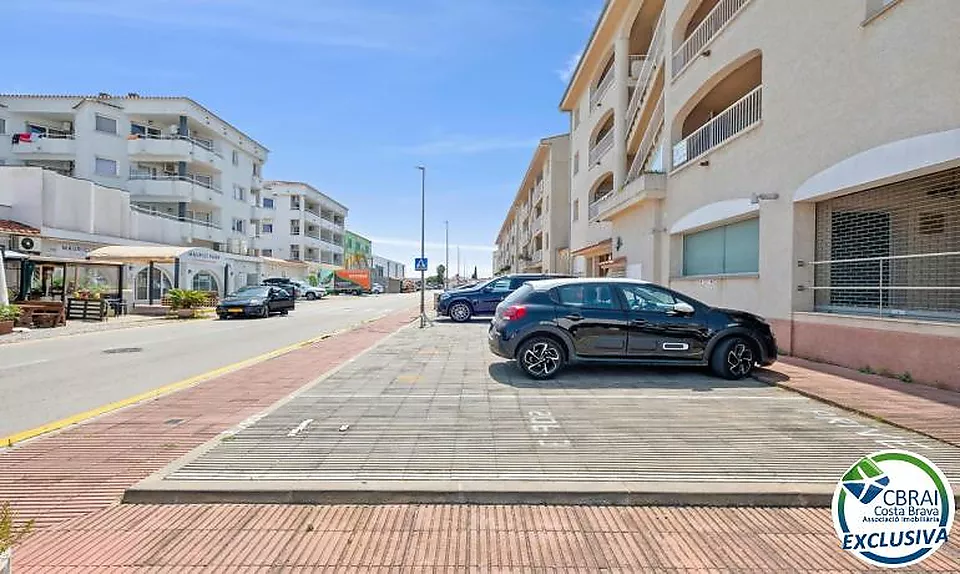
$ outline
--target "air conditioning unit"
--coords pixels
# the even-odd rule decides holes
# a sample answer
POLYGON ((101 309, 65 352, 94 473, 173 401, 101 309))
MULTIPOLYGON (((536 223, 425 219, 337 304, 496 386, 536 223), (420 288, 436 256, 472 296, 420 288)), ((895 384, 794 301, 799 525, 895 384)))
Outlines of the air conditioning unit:
POLYGON ((66 121, 62 122, 62 129, 67 132, 72 132, 73 128, 73 123, 69 121, 66 121))
POLYGON ((40 253, 41 249, 40 238, 31 236, 18 236, 15 240, 15 249, 18 251, 28 253, 40 253))

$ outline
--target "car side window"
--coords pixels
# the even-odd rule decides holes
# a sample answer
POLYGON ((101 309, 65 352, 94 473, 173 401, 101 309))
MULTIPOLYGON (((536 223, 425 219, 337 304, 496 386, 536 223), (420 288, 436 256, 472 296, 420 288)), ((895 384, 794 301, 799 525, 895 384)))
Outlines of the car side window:
POLYGON ((678 301, 672 294, 652 287, 640 285, 631 285, 627 286, 619 286, 627 303, 628 309, 635 311, 655 312, 666 313, 672 310, 674 306, 678 301))
POLYGON ((511 279, 505 278, 496 281, 490 285, 491 291, 495 293, 504 293, 512 291, 511 286, 511 279))
POLYGON ((561 305, 589 309, 619 310, 619 306, 609 285, 603 284, 582 284, 580 285, 569 285, 558 287, 557 292, 558 299, 561 305))

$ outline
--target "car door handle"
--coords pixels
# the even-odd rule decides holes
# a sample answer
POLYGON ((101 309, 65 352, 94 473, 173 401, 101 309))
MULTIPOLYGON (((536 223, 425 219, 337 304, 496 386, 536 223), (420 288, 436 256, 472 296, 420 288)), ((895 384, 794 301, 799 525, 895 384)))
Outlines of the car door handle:
POLYGON ((564 317, 567 319, 573 321, 579 321, 583 319, 583 316, 579 314, 569 314, 564 317))

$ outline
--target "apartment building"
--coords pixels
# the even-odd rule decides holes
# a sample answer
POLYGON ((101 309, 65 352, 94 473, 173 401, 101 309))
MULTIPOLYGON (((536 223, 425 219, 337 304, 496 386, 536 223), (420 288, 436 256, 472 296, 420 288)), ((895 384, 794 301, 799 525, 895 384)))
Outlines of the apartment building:
POLYGON ((344 266, 344 254, 345 222, 348 211, 347 207, 306 183, 293 181, 265 181, 259 199, 259 204, 253 214, 254 247, 259 255, 280 259, 307 262, 314 269, 319 269, 321 265, 344 266))
POLYGON ((493 257, 493 270, 495 274, 524 272, 569 273, 569 258, 567 254, 570 235, 570 138, 568 133, 542 139, 537 147, 497 237, 497 247, 493 257))
POLYGON ((345 267, 353 269, 359 269, 370 268, 372 265, 372 252, 373 248, 371 240, 347 229, 345 234, 344 253, 345 267))
POLYGON ((183 240, 186 244, 239 254, 249 254, 249 226, 261 186, 261 174, 269 150, 193 100, 184 97, 118 96, 103 93, 93 96, 45 95, 0 95, 0 164, 38 167, 130 192, 133 210, 169 215, 188 223, 183 240))
POLYGON ((802 5, 774 0, 608 0, 559 105, 569 115, 571 132, 571 251, 574 271, 588 276, 623 275, 657 281, 710 303, 755 311, 770 319, 784 352, 853 367, 888 371, 931 383, 960 385, 960 195, 960 34, 960 3, 950 0, 806 0, 802 5))

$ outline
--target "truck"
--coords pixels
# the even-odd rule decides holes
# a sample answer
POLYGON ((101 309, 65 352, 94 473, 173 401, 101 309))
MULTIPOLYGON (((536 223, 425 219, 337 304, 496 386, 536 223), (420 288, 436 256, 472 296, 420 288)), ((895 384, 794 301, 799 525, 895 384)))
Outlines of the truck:
POLYGON ((369 269, 337 269, 329 277, 326 286, 328 294, 350 294, 359 295, 365 293, 370 293, 372 285, 371 277, 371 273, 369 269))

